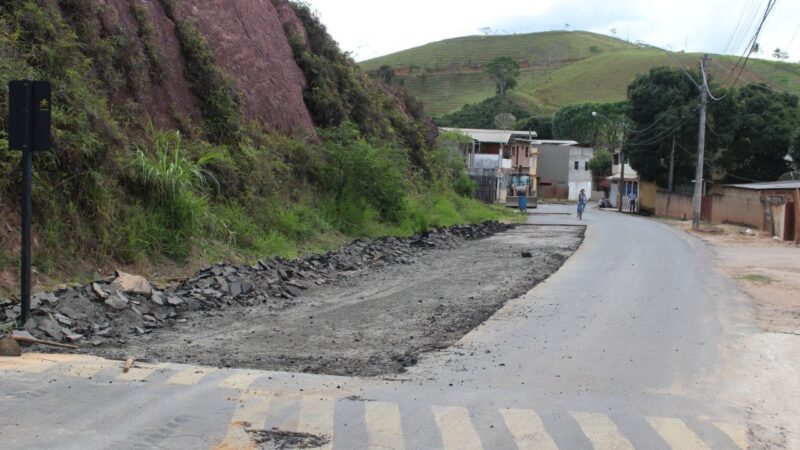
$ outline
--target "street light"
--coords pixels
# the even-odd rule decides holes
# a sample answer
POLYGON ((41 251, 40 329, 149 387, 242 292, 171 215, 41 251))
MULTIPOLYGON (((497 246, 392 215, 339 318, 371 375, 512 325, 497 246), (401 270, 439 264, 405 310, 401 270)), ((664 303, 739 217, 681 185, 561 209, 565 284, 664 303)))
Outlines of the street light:
MULTIPOLYGON (((624 158, 623 146, 620 146, 620 163, 621 167, 620 178, 620 184, 618 190, 617 202, 618 204, 618 211, 622 213, 622 192, 624 188, 625 181, 624 176, 625 163, 624 158)), ((593 118, 600 117, 608 121, 612 126, 616 125, 611 119, 604 115, 592 110, 591 115, 593 118)))

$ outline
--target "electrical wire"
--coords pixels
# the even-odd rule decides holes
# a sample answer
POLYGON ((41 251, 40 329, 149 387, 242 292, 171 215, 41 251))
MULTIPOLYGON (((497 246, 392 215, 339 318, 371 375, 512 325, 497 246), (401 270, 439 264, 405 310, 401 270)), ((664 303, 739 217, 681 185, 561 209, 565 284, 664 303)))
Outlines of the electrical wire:
POLYGON ((741 76, 749 60, 752 53, 752 49, 757 42, 759 36, 767 19, 774 8, 774 7, 778 0, 768 0, 763 16, 756 30, 748 44, 748 48, 744 51, 748 53, 742 64, 736 77, 731 85, 732 86, 736 84, 741 76))

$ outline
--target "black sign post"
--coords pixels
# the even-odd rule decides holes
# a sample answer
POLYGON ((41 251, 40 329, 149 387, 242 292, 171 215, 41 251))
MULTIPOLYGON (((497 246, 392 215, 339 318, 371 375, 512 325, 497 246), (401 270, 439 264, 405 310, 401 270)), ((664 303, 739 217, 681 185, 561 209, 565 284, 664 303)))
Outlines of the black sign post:
POLYGON ((31 274, 31 202, 32 154, 36 151, 45 151, 50 149, 51 141, 51 87, 49 81, 33 81, 23 80, 9 82, 9 110, 8 131, 9 149, 23 151, 22 164, 21 229, 21 303, 22 323, 25 324, 30 318, 31 274))

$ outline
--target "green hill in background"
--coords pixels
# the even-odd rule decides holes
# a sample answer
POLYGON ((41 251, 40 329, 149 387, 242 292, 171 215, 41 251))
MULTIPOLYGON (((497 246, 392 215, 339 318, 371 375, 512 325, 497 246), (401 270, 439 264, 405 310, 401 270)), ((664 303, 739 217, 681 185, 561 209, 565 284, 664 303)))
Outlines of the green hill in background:
MULTIPOLYGON (((510 56, 519 61, 522 67, 518 88, 511 92, 517 102, 528 105, 532 113, 550 115, 563 105, 581 102, 617 102, 625 99, 627 85, 637 76, 656 66, 677 66, 670 57, 660 50, 641 46, 612 37, 588 32, 553 31, 540 33, 500 36, 470 36, 440 41, 362 62, 361 66, 367 70, 376 70, 383 66, 390 66, 407 90, 425 105, 428 113, 435 116, 458 110, 466 104, 476 103, 495 95, 494 82, 483 72, 485 64, 500 56, 510 56)), ((742 74, 739 84, 749 82, 766 84, 778 90, 800 94, 800 65, 752 59, 742 74)), ((713 55, 710 72, 717 81, 725 81, 738 58, 734 56, 713 55)), ((677 52, 672 55, 686 67, 696 67, 701 54, 677 52)))

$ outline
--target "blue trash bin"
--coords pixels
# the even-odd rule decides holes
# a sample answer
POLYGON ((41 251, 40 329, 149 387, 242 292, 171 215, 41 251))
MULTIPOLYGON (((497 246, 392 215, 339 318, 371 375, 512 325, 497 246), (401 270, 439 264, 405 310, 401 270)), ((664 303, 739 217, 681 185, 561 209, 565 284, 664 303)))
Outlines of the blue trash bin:
POLYGON ((525 212, 527 211, 528 201, 527 196, 523 195, 520 195, 518 199, 518 204, 520 211, 525 212))

